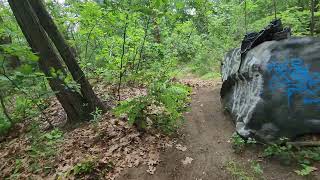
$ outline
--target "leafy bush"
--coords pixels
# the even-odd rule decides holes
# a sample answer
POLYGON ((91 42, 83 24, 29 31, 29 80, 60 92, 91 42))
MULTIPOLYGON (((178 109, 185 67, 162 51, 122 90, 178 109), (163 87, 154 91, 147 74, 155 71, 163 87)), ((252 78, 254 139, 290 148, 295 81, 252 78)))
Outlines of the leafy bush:
POLYGON ((297 170, 295 171, 298 175, 302 176, 306 176, 310 174, 312 172, 318 169, 315 167, 303 164, 301 164, 302 168, 301 170, 297 170))
POLYGON ((320 161, 320 148, 318 147, 311 147, 297 148, 286 142, 289 140, 286 138, 280 138, 280 139, 279 143, 273 143, 267 146, 267 147, 264 152, 265 157, 266 156, 272 156, 280 158, 281 162, 287 164, 297 163, 302 167, 300 168, 302 169, 294 171, 299 175, 304 176, 308 175, 317 169, 311 165, 314 163, 320 161))
POLYGON ((14 115, 16 119, 21 119, 29 116, 30 115, 34 114, 35 112, 34 113, 32 106, 33 106, 32 101, 24 97, 20 96, 18 96, 15 101, 15 108, 14 115))
POLYGON ((244 148, 246 143, 244 139, 236 133, 234 133, 231 138, 232 147, 237 153, 242 151, 244 148))
POLYGON ((285 164, 290 164, 294 158, 293 147, 292 145, 285 143, 289 140, 286 138, 280 138, 280 139, 279 143, 273 143, 267 146, 267 147, 264 151, 264 155, 267 156, 275 156, 279 158, 280 158, 281 162, 285 164))
POLYGON ((81 162, 75 165, 72 170, 74 175, 78 175, 87 174, 91 173, 94 169, 94 162, 92 161, 84 161, 82 162, 81 162))
POLYGON ((235 132, 235 134, 234 132, 231 138, 232 147, 236 153, 239 153, 243 151, 246 146, 251 144, 255 144, 257 143, 255 139, 251 138, 246 139, 246 140, 241 137, 240 135, 235 132))
MULTIPOLYGON (((105 173, 110 171, 114 169, 114 165, 111 161, 106 163, 99 163, 97 159, 92 157, 89 157, 89 159, 86 159, 81 161, 75 165, 68 171, 66 173, 64 178, 69 177, 71 175, 79 179, 85 179, 84 177, 87 175, 95 177, 98 173, 104 174, 105 173)), ((101 176, 100 179, 102 178, 101 176)))
POLYGON ((256 161, 253 161, 251 167, 255 173, 255 174, 262 175, 263 173, 263 169, 260 164, 256 161))
POLYGON ((7 134, 11 127, 11 122, 8 121, 5 116, 1 113, 0 114, 0 136, 2 136, 6 134, 7 134))
POLYGON ((56 149, 56 145, 57 147, 58 143, 62 142, 63 137, 63 133, 61 130, 57 129, 53 129, 52 131, 44 133, 40 131, 38 125, 34 123, 29 134, 31 138, 31 143, 32 143, 29 150, 28 151, 30 156, 36 158, 50 158, 54 156, 57 152, 56 149))
POLYGON ((183 85, 171 83, 172 82, 156 82, 151 84, 148 90, 148 94, 145 96, 139 97, 126 101, 122 102, 114 111, 117 116, 120 116, 125 114, 128 116, 128 120, 129 124, 137 126, 139 130, 144 130, 148 129, 153 128, 157 129, 165 133, 171 133, 175 131, 177 127, 181 124, 183 118, 182 114, 186 109, 186 104, 189 100, 188 96, 191 91, 191 89, 183 85))

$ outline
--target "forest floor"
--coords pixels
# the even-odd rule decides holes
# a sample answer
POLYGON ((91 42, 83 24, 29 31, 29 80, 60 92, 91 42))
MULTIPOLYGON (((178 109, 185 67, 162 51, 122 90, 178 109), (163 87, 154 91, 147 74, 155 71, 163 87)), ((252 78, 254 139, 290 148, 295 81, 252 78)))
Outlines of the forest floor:
MULTIPOLYGON (((252 144, 240 153, 235 153, 231 139, 234 132, 234 125, 231 120, 223 111, 219 95, 221 84, 220 80, 203 80, 193 77, 183 79, 176 80, 193 87, 192 100, 189 111, 185 113, 185 122, 182 128, 172 137, 157 134, 137 132, 136 128, 128 125, 126 118, 116 118, 111 112, 102 115, 95 121, 85 123, 74 129, 68 130, 57 130, 40 132, 35 129, 25 130, 21 129, 13 132, 21 132, 8 137, 5 141, 0 142, 0 179, 108 179, 131 180, 188 180, 261 179, 305 179, 293 171, 300 168, 295 165, 281 165, 278 159, 263 158, 263 146, 252 144)), ((49 108, 44 112, 52 123, 66 119, 62 106, 56 100, 52 100, 49 108)), ((122 90, 122 100, 146 94, 146 90, 142 88, 128 88, 122 90)), ((114 91, 112 87, 101 84, 94 89, 102 95, 114 91)), ((320 179, 320 176, 315 176, 318 171, 310 175, 307 179, 320 179)))
MULTIPOLYGON (((190 112, 185 113, 186 120, 183 128, 179 131, 177 140, 173 146, 168 148, 160 153, 160 162, 154 174, 146 173, 146 166, 140 166, 136 168, 132 168, 125 171, 119 179, 124 180, 202 180, 246 179, 265 179, 269 180, 274 179, 305 179, 293 171, 299 167, 293 166, 280 165, 279 160, 273 159, 266 159, 262 158, 263 148, 258 145, 252 145, 255 147, 248 148, 243 152, 239 154, 234 152, 230 139, 234 131, 234 125, 229 117, 223 113, 222 107, 220 103, 220 89, 221 83, 215 81, 208 83, 195 85, 192 100, 190 112)), ((193 84, 198 81, 194 79, 186 79, 185 82, 192 81, 188 84, 193 84)), ((310 176, 307 179, 320 179, 320 177, 310 176)))

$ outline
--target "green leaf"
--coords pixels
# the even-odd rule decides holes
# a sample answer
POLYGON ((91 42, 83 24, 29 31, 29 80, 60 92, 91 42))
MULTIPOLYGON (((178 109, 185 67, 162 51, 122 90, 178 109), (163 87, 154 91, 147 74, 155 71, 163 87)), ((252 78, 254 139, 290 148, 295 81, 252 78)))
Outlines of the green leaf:
POLYGON ((312 172, 317 170, 317 168, 315 167, 303 164, 301 164, 302 168, 301 170, 295 170, 296 173, 301 176, 306 176, 312 173, 312 172))
POLYGON ((27 64, 23 64, 25 65, 21 65, 19 68, 20 72, 23 74, 27 75, 32 74, 33 70, 32 66, 27 64))

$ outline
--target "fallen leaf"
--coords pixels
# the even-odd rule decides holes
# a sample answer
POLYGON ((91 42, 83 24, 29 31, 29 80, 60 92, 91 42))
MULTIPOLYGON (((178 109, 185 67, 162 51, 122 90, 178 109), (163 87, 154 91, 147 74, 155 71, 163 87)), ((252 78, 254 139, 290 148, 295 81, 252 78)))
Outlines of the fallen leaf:
POLYGON ((193 159, 194 158, 188 157, 185 158, 185 159, 181 161, 183 165, 187 165, 192 163, 193 159))
POLYGON ((148 170, 146 171, 150 174, 153 175, 155 173, 156 169, 157 168, 153 166, 149 166, 148 170))
POLYGON ((184 152, 187 150, 187 147, 180 145, 182 144, 178 144, 176 145, 176 149, 177 149, 184 152))

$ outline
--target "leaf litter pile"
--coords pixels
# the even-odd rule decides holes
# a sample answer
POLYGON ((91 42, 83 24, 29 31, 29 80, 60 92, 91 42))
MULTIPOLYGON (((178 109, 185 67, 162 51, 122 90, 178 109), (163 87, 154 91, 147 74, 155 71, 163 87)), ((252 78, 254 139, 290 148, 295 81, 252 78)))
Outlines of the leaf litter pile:
MULTIPOLYGON (((99 121, 82 123, 78 128, 64 132, 57 129, 43 132, 34 128, 29 128, 28 132, 20 134, 19 136, 0 143, 0 179, 8 178, 13 179, 94 179, 100 178, 105 179, 113 179, 119 176, 122 171, 127 168, 135 167, 142 164, 147 165, 146 171, 152 175, 156 170, 156 167, 160 161, 159 159, 160 151, 164 149, 166 145, 172 143, 169 137, 159 134, 141 133, 136 130, 136 128, 128 125, 125 118, 115 118, 111 113, 107 113, 100 116, 99 121)), ((56 100, 52 100, 50 107, 45 112, 45 120, 39 127, 46 130, 50 124, 56 126, 58 121, 65 121, 66 117, 61 106, 56 100)), ((124 99, 145 94, 145 89, 131 91, 124 89, 125 95, 123 95, 124 99)))

